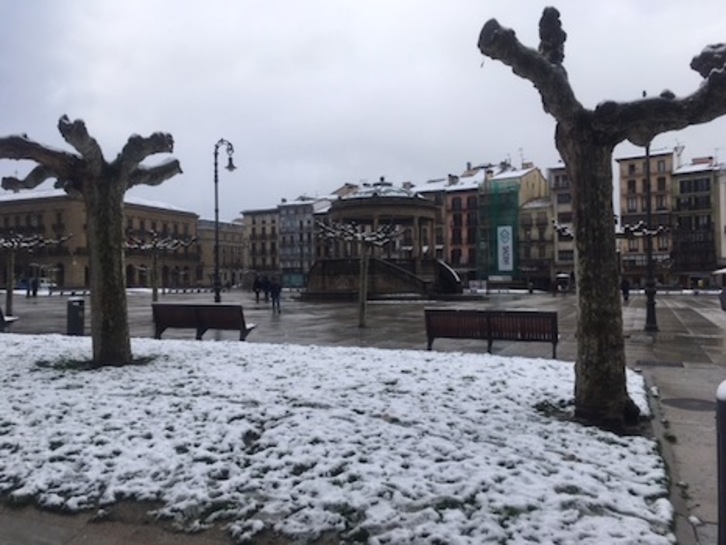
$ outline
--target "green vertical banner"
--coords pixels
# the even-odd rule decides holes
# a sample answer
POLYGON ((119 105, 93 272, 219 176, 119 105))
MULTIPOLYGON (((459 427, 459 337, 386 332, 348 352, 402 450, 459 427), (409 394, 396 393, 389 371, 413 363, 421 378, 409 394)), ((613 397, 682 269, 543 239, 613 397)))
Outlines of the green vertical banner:
POLYGON ((512 272, 514 268, 514 254, 513 231, 512 226, 497 226, 497 267, 500 272, 512 272))

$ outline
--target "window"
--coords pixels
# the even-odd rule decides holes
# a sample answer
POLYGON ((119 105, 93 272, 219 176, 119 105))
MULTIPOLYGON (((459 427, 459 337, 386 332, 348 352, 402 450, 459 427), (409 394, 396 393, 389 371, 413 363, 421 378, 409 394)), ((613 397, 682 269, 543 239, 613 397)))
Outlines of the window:
POLYGON ((573 219, 573 214, 570 212, 562 212, 558 214, 557 221, 560 224, 572 223, 573 219))
POLYGON ((701 230, 710 229, 711 219, 709 215, 700 215, 695 217, 696 228, 701 230))
POLYGON ((636 181, 631 179, 627 181, 627 192, 630 193, 635 193, 636 191, 636 181))
POLYGON ((646 193, 648 190, 649 184, 647 179, 643 179, 642 182, 642 193, 646 193))
POLYGON ((560 204, 567 204, 571 203, 572 199, 571 194, 569 193, 558 193, 557 196, 557 203, 560 204))
POLYGON ((558 260, 561 261, 565 261, 570 262, 574 261, 574 251, 572 250, 559 250, 558 253, 558 260))
POLYGON ((660 192, 665 192, 666 190, 666 181, 665 177, 658 177, 657 182, 657 191, 660 192))
POLYGON ((629 165, 628 163, 628 174, 632 175, 636 173, 636 166, 634 163, 630 163, 629 165))
POLYGON ((665 160, 658 160, 657 163, 657 171, 658 173, 662 173, 666 171, 666 165, 665 160))
POLYGON ((657 195, 656 198, 656 209, 659 210, 665 210, 667 206, 666 203, 666 196, 664 195, 657 195))
POLYGON ((461 262, 461 250, 459 249, 453 249, 451 253, 451 261, 453 265, 459 265, 461 262))
POLYGON ((452 244, 456 244, 458 245, 462 244, 462 234, 461 229, 453 229, 452 232, 452 244))
POLYGON ((452 198, 452 210, 456 211, 460 211, 461 209, 461 198, 459 197, 456 197, 452 198))
POLYGON ((639 248, 638 240, 633 238, 628 240, 628 251, 631 252, 637 252, 639 248))
POLYGON ((665 234, 659 234, 657 237, 657 247, 659 251, 667 251, 668 249, 668 236, 665 234))

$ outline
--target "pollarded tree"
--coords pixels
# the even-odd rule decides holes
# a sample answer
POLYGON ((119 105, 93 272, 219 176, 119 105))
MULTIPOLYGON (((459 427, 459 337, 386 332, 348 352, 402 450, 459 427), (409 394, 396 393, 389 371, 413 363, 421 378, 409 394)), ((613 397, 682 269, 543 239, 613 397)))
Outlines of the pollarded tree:
POLYGON ((152 294, 152 302, 158 301, 159 276, 158 265, 159 267, 159 255, 168 252, 175 252, 179 249, 188 247, 196 241, 196 237, 189 237, 182 239, 171 236, 163 236, 153 230, 149 232, 149 238, 129 237, 125 242, 125 248, 151 254, 152 260, 151 274, 152 294))
POLYGON ((368 291, 369 261, 374 247, 382 247, 395 241, 399 233, 398 228, 393 224, 387 224, 370 231, 355 223, 338 223, 331 225, 318 221, 317 225, 320 230, 320 236, 328 239, 356 243, 360 245, 361 255, 359 273, 359 291, 358 295, 359 307, 359 327, 366 327, 366 322, 368 291))
POLYGON ((521 45, 513 30, 502 27, 494 18, 486 22, 479 36, 478 47, 484 55, 508 65, 515 74, 532 82, 541 96, 544 110, 556 119, 555 142, 572 183, 579 315, 577 330, 578 350, 575 368, 575 410, 578 417, 598 425, 618 429, 638 417, 638 410, 627 394, 621 306, 618 290, 618 264, 613 224, 612 181, 612 158, 614 147, 625 140, 643 147, 659 134, 710 121, 726 113, 726 48, 723 44, 706 47, 690 64, 704 79, 700 87, 688 96, 677 98, 670 91, 664 91, 659 97, 643 98, 627 102, 602 102, 593 110, 587 109, 576 99, 563 64, 566 35, 561 25, 559 12, 553 7, 544 8, 539 25, 540 42, 538 50, 521 45))
POLYGON ((23 136, 11 136, 0 138, 0 159, 29 160, 38 163, 23 180, 6 176, 2 181, 2 188, 15 190, 34 188, 48 179, 56 179, 55 187, 64 189, 70 195, 82 195, 86 207, 91 296, 91 331, 94 366, 122 365, 132 361, 129 333, 124 268, 124 229, 123 220, 124 196, 127 189, 137 185, 157 185, 181 172, 179 162, 173 158, 155 166, 145 166, 141 164, 149 155, 173 152, 173 140, 171 135, 158 132, 148 137, 132 135, 114 161, 107 162, 97 141, 90 136, 82 120, 70 121, 66 115, 59 119, 58 128, 63 138, 78 153, 71 153, 44 146, 23 136))
POLYGON ((32 254, 36 251, 44 248, 48 246, 58 245, 69 239, 70 235, 54 239, 47 239, 41 235, 37 234, 33 235, 27 235, 12 232, 6 236, 0 236, 0 249, 4 249, 6 256, 6 294, 5 313, 11 315, 13 312, 13 294, 15 283, 15 259, 16 253, 21 252, 32 254))

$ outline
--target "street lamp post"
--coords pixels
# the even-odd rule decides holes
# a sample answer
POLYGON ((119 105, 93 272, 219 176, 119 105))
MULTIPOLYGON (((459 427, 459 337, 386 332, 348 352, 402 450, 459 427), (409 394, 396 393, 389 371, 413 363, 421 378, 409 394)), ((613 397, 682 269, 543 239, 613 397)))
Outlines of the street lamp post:
POLYGON ((651 198, 650 154, 650 142, 646 143, 645 178, 646 220, 645 240, 646 248, 646 281, 645 285, 646 303, 646 319, 644 331, 649 332, 657 332, 658 328, 656 319, 655 304, 655 299, 656 289, 654 276, 653 251, 652 207, 651 198))
POLYGON ((221 285, 220 274, 219 251, 219 219, 218 196, 218 153, 221 146, 225 145, 228 156, 228 163, 225 168, 230 172, 236 169, 232 159, 234 151, 233 145, 228 141, 224 139, 220 139, 214 146, 214 193, 215 205, 214 232, 215 236, 214 243, 214 277, 213 281, 214 299, 215 304, 221 302, 221 285))

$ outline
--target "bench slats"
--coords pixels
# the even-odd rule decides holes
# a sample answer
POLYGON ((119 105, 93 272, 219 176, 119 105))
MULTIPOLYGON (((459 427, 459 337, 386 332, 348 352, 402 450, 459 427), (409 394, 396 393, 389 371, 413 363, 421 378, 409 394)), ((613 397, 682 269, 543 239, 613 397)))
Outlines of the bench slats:
POLYGON ((435 338, 458 338, 487 340, 489 353, 495 340, 551 342, 553 346, 553 358, 556 358, 556 348, 559 338, 556 312, 461 309, 425 309, 425 315, 428 345, 430 351, 435 338))
POLYGON ((195 304, 173 303, 152 303, 152 313, 155 326, 155 338, 160 339, 163 332, 168 328, 195 329, 197 339, 201 340, 205 332, 210 329, 229 330, 238 330, 240 334, 240 341, 245 340, 248 334, 255 328, 255 324, 247 324, 245 320, 242 306, 235 304, 195 304))

